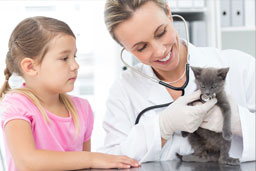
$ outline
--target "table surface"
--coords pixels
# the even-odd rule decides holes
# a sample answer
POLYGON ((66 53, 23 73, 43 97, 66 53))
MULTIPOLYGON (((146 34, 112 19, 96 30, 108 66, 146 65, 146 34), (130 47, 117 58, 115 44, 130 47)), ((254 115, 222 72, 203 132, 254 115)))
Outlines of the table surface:
MULTIPOLYGON (((166 161, 154 162, 144 163, 138 168, 124 169, 120 169, 120 171, 256 171, 256 162, 244 162, 237 166, 223 165, 216 163, 204 163, 186 162, 182 162, 174 160, 172 161, 166 161)), ((85 169, 84 171, 88 170, 95 171, 103 171, 102 169, 85 169)), ((119 169, 104 169, 104 171, 117 171, 119 169)))

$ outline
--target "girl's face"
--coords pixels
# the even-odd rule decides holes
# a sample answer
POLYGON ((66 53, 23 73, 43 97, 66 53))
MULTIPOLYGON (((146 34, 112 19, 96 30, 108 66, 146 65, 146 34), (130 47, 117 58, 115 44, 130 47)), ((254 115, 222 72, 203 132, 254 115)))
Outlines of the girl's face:
POLYGON ((164 11, 153 2, 149 1, 142 6, 134 12, 132 17, 120 24, 115 28, 114 33, 119 42, 139 60, 143 63, 151 66, 160 74, 164 72, 175 70, 179 63, 179 50, 178 37, 175 29, 172 24, 172 19, 169 18, 164 11))
POLYGON ((76 55, 76 41, 74 37, 67 35, 60 34, 53 38, 49 43, 48 49, 41 64, 38 67, 38 73, 37 77, 40 82, 40 88, 50 92, 57 93, 63 93, 67 92, 72 91, 74 87, 74 83, 76 79, 79 66, 75 59, 76 55))

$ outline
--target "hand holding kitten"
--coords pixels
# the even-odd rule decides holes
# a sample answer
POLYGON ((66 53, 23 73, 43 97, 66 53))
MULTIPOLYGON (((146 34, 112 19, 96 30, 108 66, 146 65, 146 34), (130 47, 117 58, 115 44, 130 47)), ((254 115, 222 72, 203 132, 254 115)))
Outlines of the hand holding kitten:
MULTIPOLYGON (((223 122, 224 119, 223 118, 222 112, 219 106, 214 106, 207 114, 200 127, 203 128, 219 133, 220 132, 222 132, 223 122)), ((227 95, 227 98, 230 104, 231 108, 231 129, 232 133, 240 136, 242 135, 240 119, 239 113, 238 106, 230 95, 227 95)))

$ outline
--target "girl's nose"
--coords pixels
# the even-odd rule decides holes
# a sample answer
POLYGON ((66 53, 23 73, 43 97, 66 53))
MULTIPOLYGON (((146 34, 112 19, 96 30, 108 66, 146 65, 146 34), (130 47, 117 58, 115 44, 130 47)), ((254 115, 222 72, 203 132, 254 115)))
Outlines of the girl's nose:
POLYGON ((79 65, 76 60, 74 60, 71 66, 71 70, 78 70, 79 69, 79 65))

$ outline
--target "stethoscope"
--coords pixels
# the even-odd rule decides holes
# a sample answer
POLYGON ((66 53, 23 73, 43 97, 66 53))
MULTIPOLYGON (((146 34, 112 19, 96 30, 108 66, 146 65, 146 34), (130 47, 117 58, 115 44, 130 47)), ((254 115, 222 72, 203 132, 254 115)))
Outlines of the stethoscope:
MULTIPOLYGON (((125 66, 129 68, 133 71, 140 75, 153 81, 161 85, 173 90, 180 91, 182 92, 182 97, 185 93, 185 88, 187 87, 189 80, 189 41, 187 24, 185 20, 182 16, 178 15, 172 15, 172 17, 177 17, 181 19, 184 23, 186 32, 186 36, 187 54, 187 62, 185 66, 186 81, 185 82, 181 87, 176 87, 172 86, 168 83, 157 78, 152 77, 145 74, 136 69, 124 61, 123 57, 123 53, 125 49, 124 47, 121 51, 120 57, 122 62, 125 66)), ((168 103, 159 105, 151 106, 141 111, 138 115, 135 122, 135 125, 138 124, 141 117, 144 113, 148 111, 153 109, 165 107, 171 104, 173 102, 168 103)))

